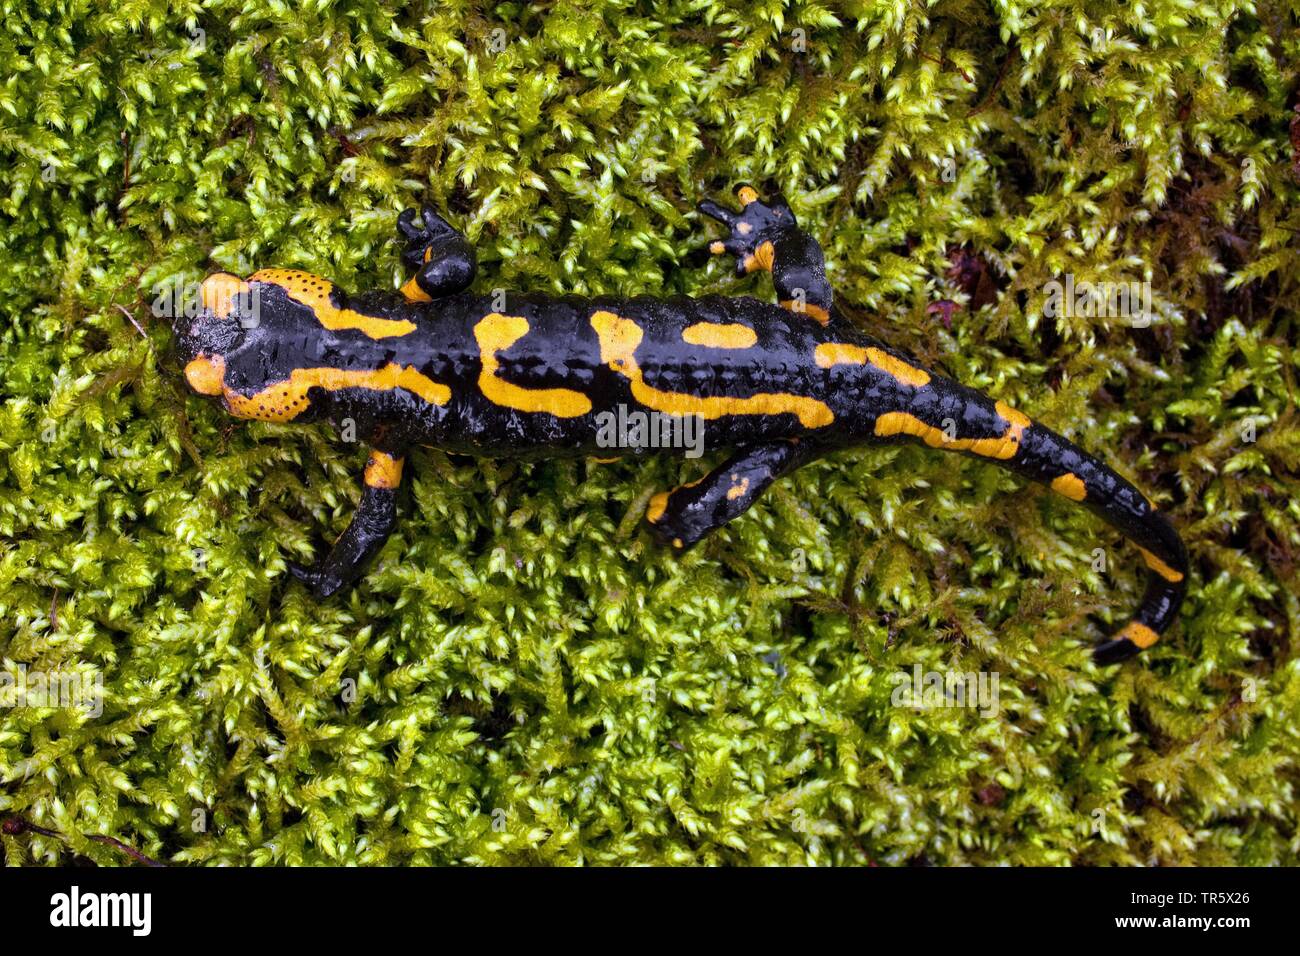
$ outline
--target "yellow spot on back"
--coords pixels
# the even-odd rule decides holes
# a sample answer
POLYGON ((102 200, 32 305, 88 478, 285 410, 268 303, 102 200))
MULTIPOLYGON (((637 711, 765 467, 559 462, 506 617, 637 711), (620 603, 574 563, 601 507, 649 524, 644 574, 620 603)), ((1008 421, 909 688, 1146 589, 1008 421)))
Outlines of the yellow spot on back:
POLYGON ((727 349, 743 349, 753 347, 757 342, 757 335, 753 329, 741 323, 719 324, 702 322, 690 325, 682 332, 682 338, 686 343, 699 346, 727 349))
POLYGON ((415 324, 407 320, 386 319, 365 315, 350 309, 335 307, 331 297, 335 285, 328 280, 304 271, 285 269, 261 269, 249 277, 249 282, 259 282, 283 288, 291 299, 310 308, 321 325, 330 330, 355 329, 374 339, 406 335, 415 330, 415 324))
POLYGON ((648 521, 652 523, 657 523, 662 517, 667 507, 669 496, 669 492, 658 492, 650 500, 647 509, 646 516, 648 521))
POLYGON ((849 364, 860 365, 866 362, 866 349, 854 345, 842 343, 822 343, 815 348, 814 355, 816 363, 820 368, 829 368, 839 364, 849 364))
POLYGON ((482 368, 478 381, 479 387, 484 396, 497 405, 529 412, 546 413, 565 418, 578 417, 592 411, 591 400, 584 394, 575 390, 560 388, 532 389, 520 387, 498 377, 500 364, 496 354, 507 348, 529 332, 529 322, 523 317, 491 313, 482 318, 474 327, 474 335, 479 345, 482 368))
POLYGON ((1061 495, 1075 501, 1080 502, 1084 501, 1086 497, 1086 488, 1083 481, 1077 477, 1074 473, 1070 472, 1056 478, 1052 481, 1050 486, 1052 490, 1061 495))
POLYGON ((734 500, 743 496, 748 490, 750 482, 748 478, 744 478, 738 483, 734 483, 728 490, 726 496, 728 500, 734 500))
POLYGON ((942 430, 929 425, 909 413, 901 412, 890 412, 882 415, 876 420, 874 432, 877 436, 884 437, 899 434, 911 435, 919 438, 931 447, 957 451, 968 451, 981 456, 1001 460, 1012 459, 1019 449, 1024 429, 1031 424, 1029 418, 999 400, 995 406, 998 414, 1008 423, 1007 430, 999 437, 974 439, 964 438, 948 439, 942 430))
POLYGON ((793 413, 806 428, 821 428, 834 422, 834 414, 824 402, 803 396, 781 393, 761 393, 747 397, 710 396, 704 397, 658 390, 645 383, 643 373, 635 359, 635 351, 643 337, 643 331, 635 322, 606 311, 596 311, 589 320, 599 336, 602 361, 629 380, 633 397, 646 408, 673 415, 697 415, 708 420, 734 415, 793 413))
POLYGON ((364 472, 364 483, 371 488, 391 489, 396 488, 400 485, 404 460, 403 458, 396 458, 379 451, 372 451, 364 472))
POLYGON ((851 364, 860 365, 868 363, 889 374, 902 383, 914 387, 924 387, 931 379, 930 374, 880 349, 872 347, 862 347, 845 343, 824 343, 817 346, 814 353, 816 364, 823 369, 839 364, 851 364))
POLYGON ((225 368, 224 359, 219 356, 213 357, 202 355, 187 363, 184 372, 185 377, 191 388, 199 394, 215 396, 223 393, 225 368))
POLYGON ((1141 649, 1149 648, 1158 641, 1160 635, 1151 628, 1137 621, 1133 621, 1128 624, 1115 635, 1116 639, 1126 638, 1141 649))
POLYGON ((433 405, 443 405, 449 401, 451 393, 447 386, 433 381, 413 367, 391 363, 377 370, 345 370, 326 367, 293 369, 288 379, 268 386, 252 396, 245 396, 223 386, 223 394, 231 414, 240 418, 281 423, 291 421, 309 407, 308 391, 315 386, 332 392, 354 387, 385 391, 401 388, 414 394, 433 405))
POLYGON ((1172 583, 1178 583, 1184 579, 1184 575, 1171 567, 1147 549, 1139 547, 1147 567, 1166 580, 1172 583))

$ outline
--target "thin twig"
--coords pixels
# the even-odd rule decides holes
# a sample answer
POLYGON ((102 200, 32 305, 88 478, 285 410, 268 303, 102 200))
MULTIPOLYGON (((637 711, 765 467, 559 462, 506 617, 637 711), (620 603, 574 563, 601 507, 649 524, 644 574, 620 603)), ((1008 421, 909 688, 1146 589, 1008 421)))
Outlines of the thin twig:
POLYGON ((144 329, 136 320, 129 310, 120 304, 114 302, 114 306, 121 312, 145 340, 152 351, 153 348, 152 343, 144 329))
MULTIPOLYGON (((0 823, 0 831, 7 835, 16 836, 31 832, 67 842, 65 837, 58 832, 38 825, 17 816, 9 816, 0 823)), ((86 837, 92 841, 109 846, 129 856, 145 866, 157 868, 165 868, 166 864, 153 859, 140 851, 113 837, 95 834, 90 834, 86 837)))
POLYGON ((165 868, 165 864, 149 857, 143 853, 115 838, 103 835, 93 835, 88 835, 88 839, 103 844, 111 846, 125 853, 145 866, 157 868, 165 868))
POLYGON ((1013 53, 1009 52, 1003 60, 994 83, 980 104, 975 107, 967 114, 967 118, 974 116, 988 108, 1001 85, 1005 76, 1006 71, 1013 53))

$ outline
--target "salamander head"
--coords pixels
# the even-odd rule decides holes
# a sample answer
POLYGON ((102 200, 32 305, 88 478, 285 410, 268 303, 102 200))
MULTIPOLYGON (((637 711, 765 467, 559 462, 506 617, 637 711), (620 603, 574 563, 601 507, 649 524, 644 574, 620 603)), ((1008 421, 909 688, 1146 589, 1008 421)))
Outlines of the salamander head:
POLYGON ((260 323, 260 298, 250 284, 229 273, 214 273, 206 278, 200 286, 198 307, 181 309, 173 321, 174 343, 177 355, 184 369, 187 382, 199 394, 220 395, 226 356, 243 344, 247 330, 260 323))

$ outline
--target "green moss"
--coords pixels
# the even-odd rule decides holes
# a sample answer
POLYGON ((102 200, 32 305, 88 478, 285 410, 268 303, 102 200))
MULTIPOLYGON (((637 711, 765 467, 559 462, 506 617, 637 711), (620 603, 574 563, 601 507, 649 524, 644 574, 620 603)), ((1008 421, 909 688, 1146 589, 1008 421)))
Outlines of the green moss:
POLYGON ((0 836, 8 862, 130 861, 93 835, 110 835, 152 856, 187 863, 742 862, 1297 863, 1300 422, 1295 415, 1299 190, 1288 134, 1300 56, 1295 3, 1146 2, 1143 18, 1127 3, 754 4, 703 2, 416 5, 129 0, 114 7, 1 1, 0 61, 13 67, 0 89, 0 654, 5 668, 102 676, 103 713, 24 707, 0 711, 0 813, 45 829, 0 836), (1194 558, 1194 584, 1180 625, 1139 663, 1097 671, 1086 649, 1135 605, 1142 582, 1135 553, 1084 511, 987 466, 912 447, 845 452, 780 484, 754 511, 682 561, 651 547, 638 521, 650 493, 703 465, 476 462, 427 451, 414 456, 406 520, 365 583, 344 600, 316 605, 284 573, 344 526, 364 453, 319 429, 236 424, 179 387, 166 324, 150 311, 156 283, 272 265, 318 270, 350 288, 394 286, 400 266, 389 240, 395 212, 428 196, 468 230, 481 255, 481 285, 586 293, 772 292, 767 285, 684 263, 706 229, 688 210, 741 179, 778 185, 826 248, 835 283, 865 328, 1070 435, 1139 483, 1179 524, 1194 558), (1149 280, 1157 321, 1142 331, 1110 317, 1044 317, 1045 285, 1068 271, 1081 281, 1149 280), (997 672, 999 711, 894 707, 894 674, 921 670, 997 672))

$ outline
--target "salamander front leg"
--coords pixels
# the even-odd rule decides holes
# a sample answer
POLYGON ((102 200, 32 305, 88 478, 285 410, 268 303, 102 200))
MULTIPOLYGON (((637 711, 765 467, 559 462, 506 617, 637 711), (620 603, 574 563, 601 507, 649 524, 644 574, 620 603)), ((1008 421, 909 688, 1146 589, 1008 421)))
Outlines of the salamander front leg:
POLYGON ((825 273, 824 256, 819 244, 810 234, 799 228, 795 216, 782 196, 778 194, 769 202, 762 201, 752 186, 742 185, 737 190, 737 197, 743 207, 739 214, 709 200, 699 203, 699 210, 727 226, 730 231, 729 238, 711 243, 709 250, 715 254, 728 253, 737 257, 737 273, 743 275, 760 270, 771 271, 781 306, 791 311, 806 315, 825 325, 832 319, 833 292, 825 273))
POLYGON ((678 550, 684 551, 749 509, 776 479, 819 456, 819 450, 805 441, 784 440, 751 446, 741 451, 698 481, 655 495, 649 504, 647 518, 656 537, 678 550))
POLYGON ((310 588, 317 598, 326 598, 356 581, 369 562, 385 543, 396 524, 396 494, 401 478, 403 459, 376 450, 372 452, 365 470, 362 498, 347 528, 334 544, 328 556, 309 569, 291 562, 289 568, 293 576, 310 588))
POLYGON ((476 273, 476 254, 466 238, 447 222, 430 206, 425 205, 421 213, 421 221, 417 222, 415 210, 406 209, 397 217, 398 240, 405 243, 402 255, 403 262, 414 275, 402 288, 402 293, 410 302, 428 302, 436 298, 455 294, 469 287, 476 273))

